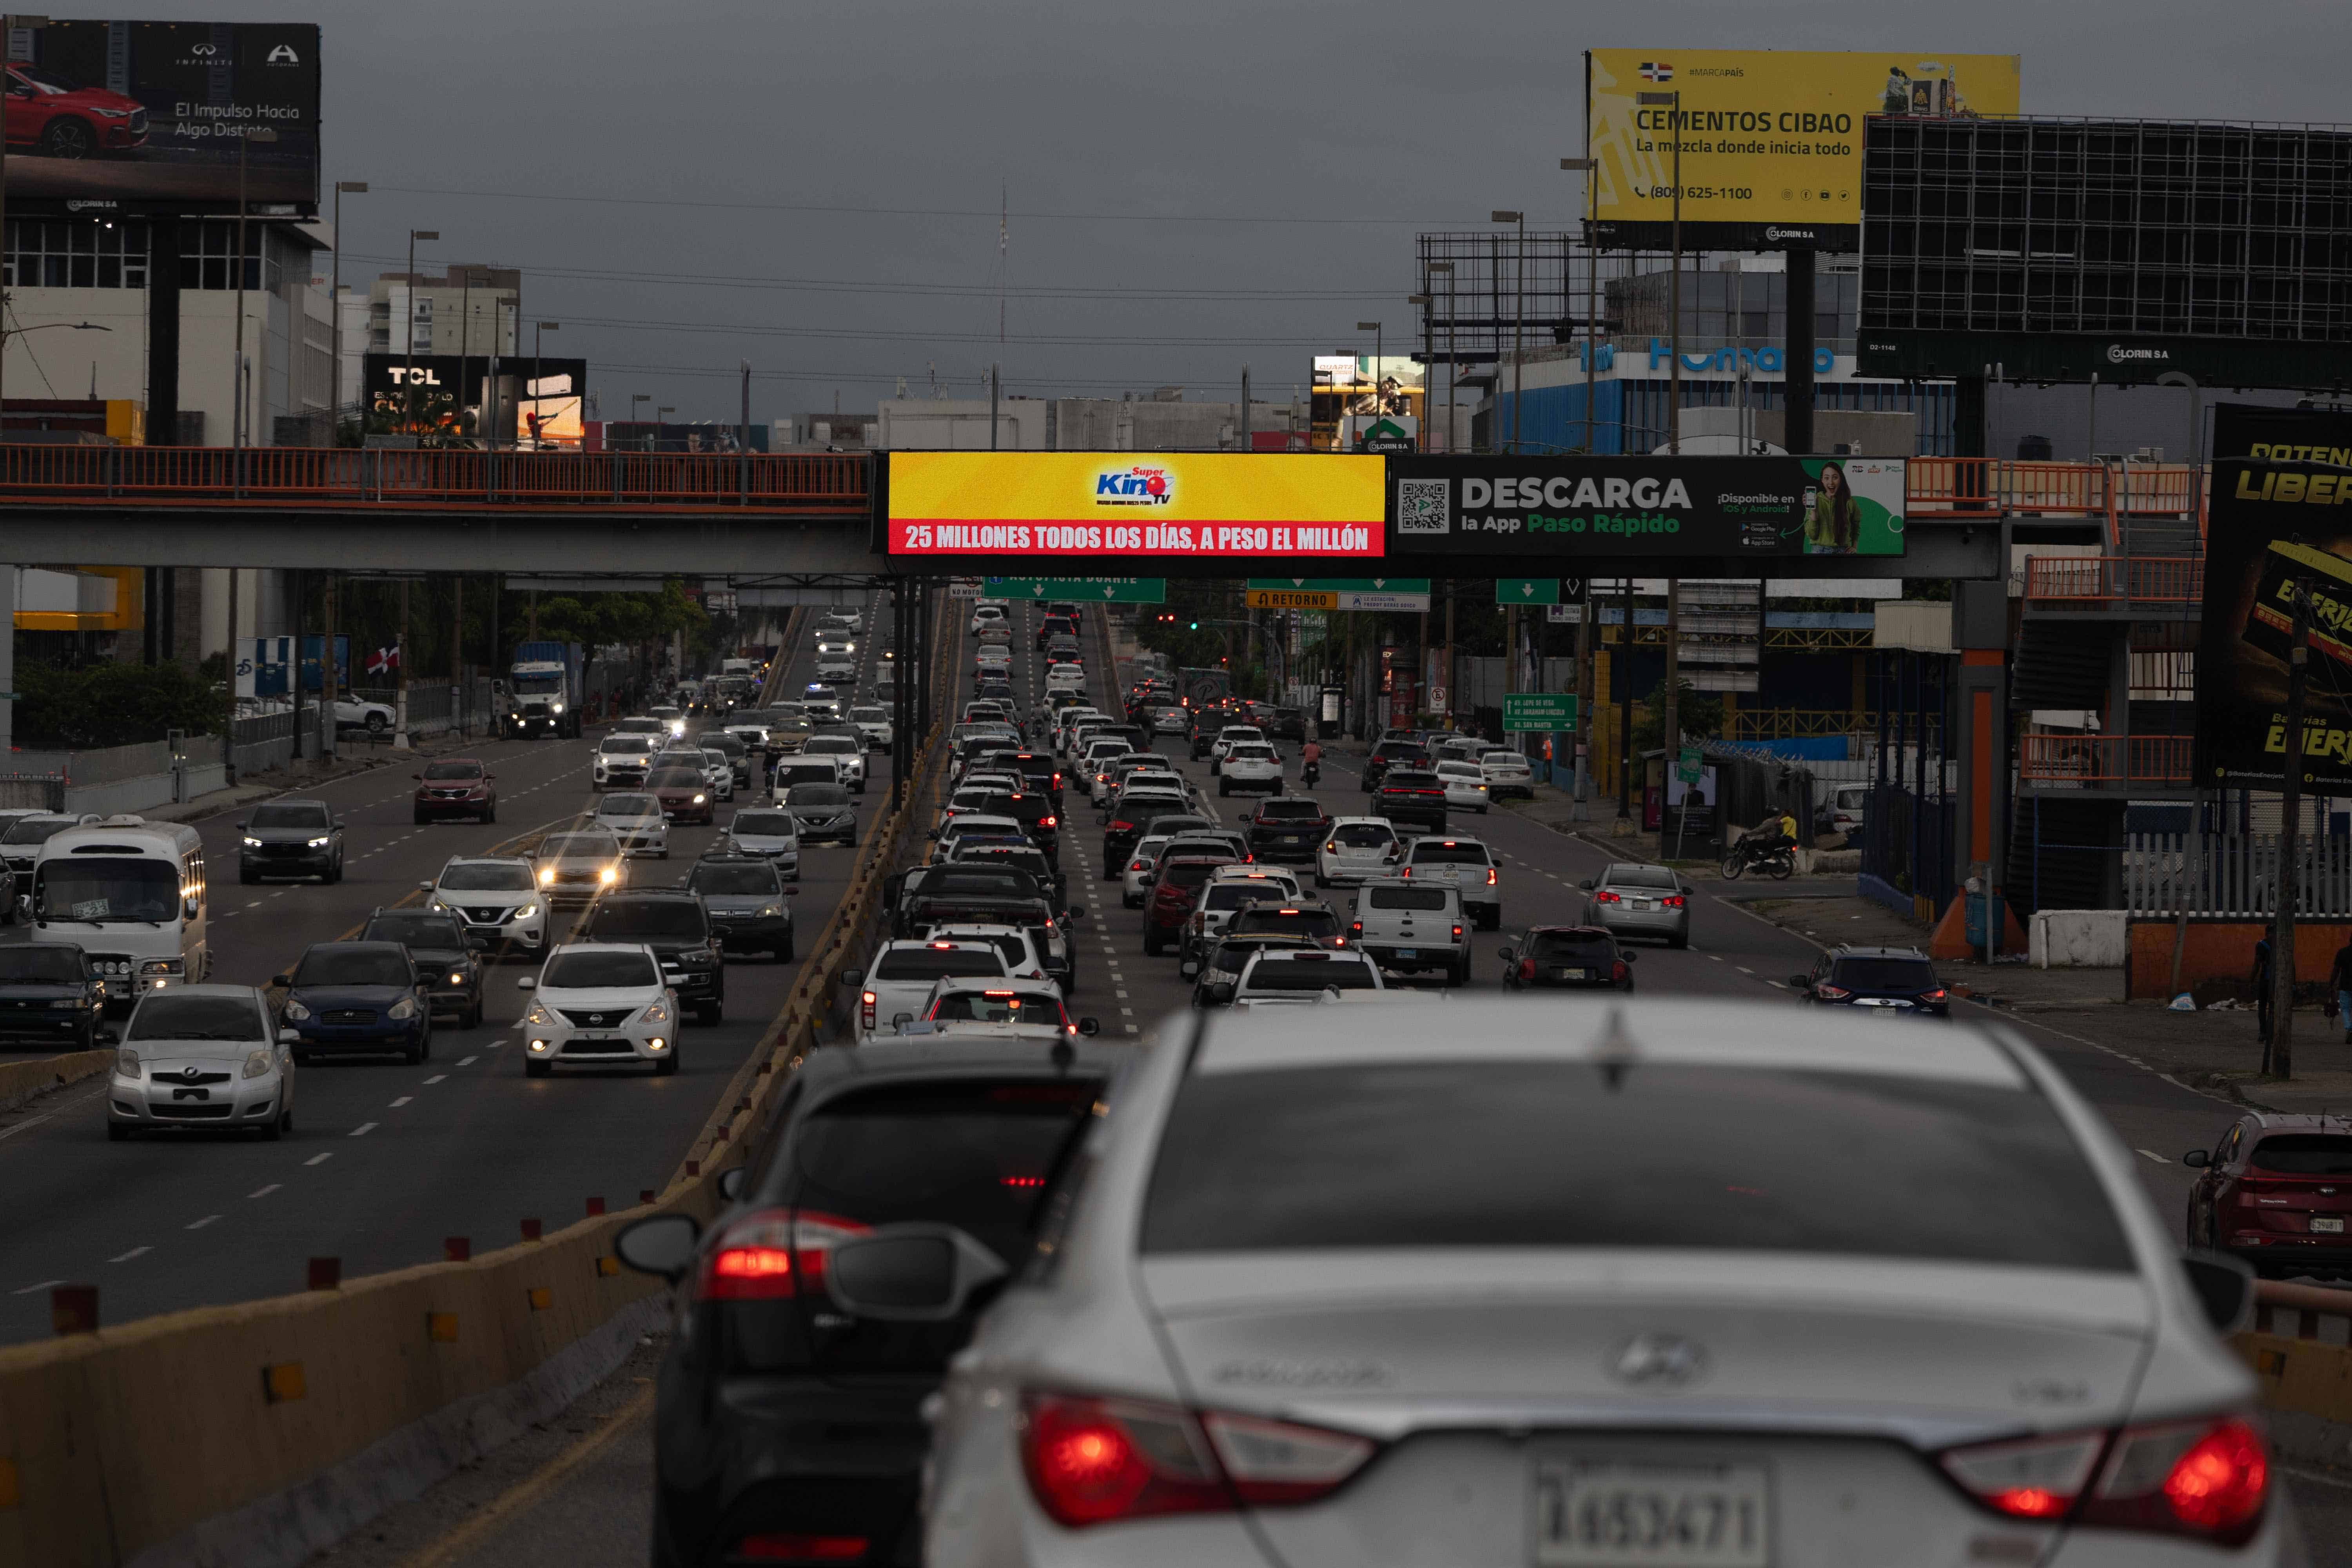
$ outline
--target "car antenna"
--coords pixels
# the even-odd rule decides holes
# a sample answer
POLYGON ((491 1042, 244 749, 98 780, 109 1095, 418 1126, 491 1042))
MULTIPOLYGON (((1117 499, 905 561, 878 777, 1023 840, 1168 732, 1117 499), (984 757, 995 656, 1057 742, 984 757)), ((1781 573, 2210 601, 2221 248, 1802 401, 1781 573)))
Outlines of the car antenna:
POLYGON ((1593 1047, 1593 1058, 1600 1070, 1605 1087, 1613 1094, 1620 1089, 1627 1071, 1639 1058, 1638 1047, 1625 1029, 1622 1006, 1612 1006, 1601 1036, 1593 1047))

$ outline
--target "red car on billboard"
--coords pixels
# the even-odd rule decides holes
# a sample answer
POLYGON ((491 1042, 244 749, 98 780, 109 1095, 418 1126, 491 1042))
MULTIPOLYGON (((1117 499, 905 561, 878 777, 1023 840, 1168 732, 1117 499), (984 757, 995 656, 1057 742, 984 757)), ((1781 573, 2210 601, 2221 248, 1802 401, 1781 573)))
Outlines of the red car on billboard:
POLYGON ((138 148, 149 139, 149 112, 138 100, 101 87, 83 86, 42 67, 15 61, 7 66, 5 132, 10 149, 24 148, 40 155, 64 159, 80 159, 138 148))

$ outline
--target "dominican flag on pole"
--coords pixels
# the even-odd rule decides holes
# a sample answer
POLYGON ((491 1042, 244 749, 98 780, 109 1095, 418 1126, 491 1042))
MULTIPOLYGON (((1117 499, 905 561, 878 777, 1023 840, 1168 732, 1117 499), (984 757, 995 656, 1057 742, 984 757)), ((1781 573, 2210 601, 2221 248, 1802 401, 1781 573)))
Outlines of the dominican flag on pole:
POLYGON ((1662 83, 1672 79, 1673 68, 1668 62, 1643 62, 1639 68, 1639 74, 1644 79, 1654 83, 1662 83))
POLYGON ((397 670, 399 664, 399 650, 397 647, 377 648, 369 657, 366 662, 366 672, 372 675, 388 674, 397 670))

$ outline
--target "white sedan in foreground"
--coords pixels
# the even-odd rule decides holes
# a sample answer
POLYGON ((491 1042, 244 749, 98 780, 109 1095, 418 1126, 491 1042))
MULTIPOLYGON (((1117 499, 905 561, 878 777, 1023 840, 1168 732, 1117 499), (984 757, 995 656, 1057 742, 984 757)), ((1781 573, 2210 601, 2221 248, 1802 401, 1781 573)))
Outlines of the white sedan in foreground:
MULTIPOLYGON (((1848 1564, 2273 1565, 2295 1534, 2263 1434, 2256 1380, 2215 1331, 2242 1321, 2252 1292, 2242 1267, 2181 1255, 2105 1121, 2029 1043, 1998 1025, 1904 1028, 1744 1005, 1618 998, 1390 1005, 1214 1010, 1168 1020, 1087 1143, 1084 1202, 1050 1207, 1045 1245, 982 1318, 936 1401, 921 1560, 932 1568, 1196 1563, 1322 1568, 1441 1564, 1848 1564)), ((891 1271, 835 1253, 833 1306, 852 1318, 913 1318, 991 1283, 929 1228, 890 1250, 891 1271), (875 1300, 843 1284, 862 1270, 890 1294, 875 1300)))
POLYGON ((559 1060, 572 1065, 650 1064, 658 1076, 677 1071, 678 1005, 674 993, 665 984, 654 950, 642 944, 578 943, 559 947, 550 956, 539 977, 519 977, 517 988, 536 994, 522 1020, 528 1076, 547 1077, 559 1060))

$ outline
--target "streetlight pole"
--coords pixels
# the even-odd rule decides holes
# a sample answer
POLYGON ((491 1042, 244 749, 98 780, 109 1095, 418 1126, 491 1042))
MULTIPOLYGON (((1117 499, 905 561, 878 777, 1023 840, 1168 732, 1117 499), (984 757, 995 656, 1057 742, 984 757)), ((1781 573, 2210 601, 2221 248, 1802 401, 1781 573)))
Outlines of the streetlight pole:
MULTIPOLYGON (((233 395, 236 401, 232 423, 233 454, 240 493, 243 483, 242 456, 250 416, 247 388, 245 342, 245 307, 248 210, 247 193, 248 148, 254 142, 275 143, 278 133, 270 127, 249 127, 239 137, 235 307, 236 315, 233 364, 233 395)), ((232 602, 235 583, 232 577, 232 602)))
MULTIPOLYGON (((1666 92, 1643 92, 1636 95, 1638 106, 1668 108, 1669 124, 1674 138, 1671 182, 1671 244, 1673 269, 1670 279, 1670 389, 1667 441, 1670 455, 1679 456, 1679 421, 1682 356, 1680 349, 1680 301, 1681 292, 1680 162, 1683 130, 1679 113, 1679 89, 1666 92)), ((1667 701, 1674 700, 1670 690, 1667 701)))
MULTIPOLYGON (((1429 270, 1432 274, 1444 274, 1447 286, 1447 328, 1448 430, 1444 449, 1450 456, 1455 449, 1454 444, 1454 384, 1458 377, 1454 357, 1456 344, 1454 320, 1455 314, 1454 264, 1448 260, 1430 263, 1429 270)), ((1430 401, 1425 388, 1423 407, 1429 408, 1430 401)), ((1447 671, 1449 690, 1451 684, 1451 669, 1447 671)))
MULTIPOLYGON (((543 354, 543 334, 546 330, 561 330, 561 321, 539 321, 534 323, 534 346, 532 381, 534 384, 533 398, 534 412, 538 409, 539 394, 535 389, 537 384, 543 377, 543 368, 541 362, 543 354)), ((533 432, 535 450, 538 443, 538 430, 534 427, 533 432)))
MULTIPOLYGON (((329 446, 339 442, 341 418, 341 371, 342 339, 342 322, 340 278, 341 241, 340 201, 343 194, 366 194, 370 188, 365 181, 341 181, 335 183, 333 203, 334 245, 331 289, 332 304, 332 386, 331 390, 331 418, 334 426, 330 435, 329 446)), ((363 410, 358 423, 364 428, 363 410)))
POLYGON ((415 245, 420 240, 439 241, 440 232, 411 229, 409 233, 408 263, 404 281, 404 308, 406 318, 404 332, 404 366, 403 381, 403 406, 406 423, 412 427, 410 433, 415 434, 414 344, 417 280, 415 268, 415 245))
MULTIPOLYGON (((1426 291, 1408 296, 1407 302, 1420 309, 1423 325, 1424 349, 1423 359, 1424 382, 1422 416, 1416 435, 1415 449, 1425 453, 1428 449, 1427 429, 1429 405, 1427 380, 1429 367, 1433 362, 1433 294, 1426 291)), ((1425 276, 1424 290, 1430 287, 1425 276)))
MULTIPOLYGON (((1586 398, 1584 451, 1589 456, 1593 451, 1594 433, 1595 363, 1597 356, 1597 259, 1593 250, 1588 216, 1584 247, 1588 276, 1587 326, 1585 363, 1586 398)), ((1588 192, 1591 186, 1590 177, 1598 165, 1591 156, 1559 159, 1562 171, 1586 173, 1588 192)), ((1563 297, 1569 285, 1564 266, 1563 297)), ((1587 119, 1588 155, 1590 138, 1590 115, 1587 119)))
POLYGON ((1373 417, 1377 420, 1383 413, 1381 374, 1381 366, 1383 356, 1383 323, 1379 321, 1360 321, 1356 325, 1359 331, 1372 331, 1375 337, 1375 351, 1372 360, 1371 373, 1373 417))
POLYGON ((1491 222, 1517 224, 1517 254, 1515 264, 1514 395, 1511 444, 1515 456, 1521 450, 1520 439, 1524 374, 1523 358, 1524 314, 1525 215, 1523 211, 1496 210, 1491 213, 1491 222))

